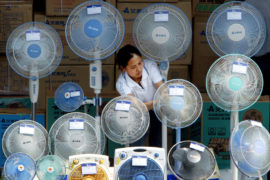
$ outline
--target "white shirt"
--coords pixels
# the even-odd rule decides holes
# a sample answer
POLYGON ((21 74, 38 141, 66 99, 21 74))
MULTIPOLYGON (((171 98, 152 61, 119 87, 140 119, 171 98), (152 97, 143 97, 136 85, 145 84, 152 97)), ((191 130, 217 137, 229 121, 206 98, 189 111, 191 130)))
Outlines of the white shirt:
POLYGON ((142 87, 131 78, 129 76, 125 71, 120 74, 116 83, 116 88, 120 95, 126 95, 131 94, 138 98, 139 99, 144 102, 152 101, 156 90, 155 84, 161 81, 162 81, 162 77, 160 73, 160 71, 157 65, 154 61, 147 60, 143 60, 143 67, 141 83, 142 87))

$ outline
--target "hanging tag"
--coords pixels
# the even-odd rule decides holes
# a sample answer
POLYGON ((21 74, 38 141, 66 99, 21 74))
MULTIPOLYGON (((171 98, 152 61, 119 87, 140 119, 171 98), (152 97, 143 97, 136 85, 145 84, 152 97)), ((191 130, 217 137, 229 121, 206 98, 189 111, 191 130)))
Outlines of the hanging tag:
POLYGON ((172 96, 184 96, 184 86, 182 85, 170 85, 169 88, 169 95, 172 96))
POLYGON ((154 21, 157 22, 165 22, 169 21, 169 12, 167 11, 155 11, 154 17, 154 21))
POLYGON ((240 9, 236 10, 228 10, 227 13, 227 20, 242 20, 242 13, 240 9))
POLYGON ((20 124, 20 134, 27 134, 34 135, 35 129, 34 125, 30 124, 20 124))
POLYGON ((69 129, 72 130, 80 130, 84 129, 84 119, 69 119, 69 129))
POLYGON ((129 111, 131 103, 130 101, 117 101, 116 103, 115 110, 125 111, 129 111))
POLYGON ((147 157, 145 156, 132 156, 132 166, 147 166, 147 157))
POLYGON ((80 91, 71 91, 70 93, 70 97, 76 97, 80 96, 80 91))
POLYGON ((233 65, 232 72, 237 73, 246 74, 247 72, 248 64, 244 63, 234 62, 233 65))
POLYGON ((206 147, 201 146, 201 145, 193 143, 191 143, 190 146, 190 148, 203 152, 204 152, 205 148, 206 147))
POLYGON ((261 122, 251 120, 250 123, 251 121, 252 126, 256 126, 263 127, 262 124, 263 123, 259 123, 261 122))
POLYGON ((91 174, 97 174, 97 168, 95 163, 89 163, 85 164, 82 164, 81 166, 82 170, 82 174, 84 175, 91 174))
POLYGON ((101 5, 89 5, 91 6, 87 6, 87 13, 88 15, 99 14, 101 13, 101 5))
POLYGON ((40 39, 40 30, 30 30, 26 31, 26 41, 39 41, 40 39))

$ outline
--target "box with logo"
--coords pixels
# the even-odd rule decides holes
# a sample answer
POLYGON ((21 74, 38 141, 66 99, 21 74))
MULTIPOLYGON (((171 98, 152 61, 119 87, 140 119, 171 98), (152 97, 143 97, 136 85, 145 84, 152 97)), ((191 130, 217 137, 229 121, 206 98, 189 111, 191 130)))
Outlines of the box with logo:
POLYGON ((226 2, 232 1, 230 0, 192 0, 192 8, 193 14, 194 16, 200 14, 208 14, 215 10, 217 7, 226 2))

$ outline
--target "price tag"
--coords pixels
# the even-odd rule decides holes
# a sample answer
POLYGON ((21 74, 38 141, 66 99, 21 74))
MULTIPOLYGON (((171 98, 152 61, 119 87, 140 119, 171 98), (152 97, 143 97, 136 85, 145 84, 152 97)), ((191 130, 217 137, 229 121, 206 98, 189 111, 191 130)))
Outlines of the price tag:
POLYGON ((131 103, 130 101, 117 101, 116 103, 115 110, 125 111, 129 111, 131 103))
POLYGON ((72 130, 80 130, 84 129, 84 119, 70 119, 69 122, 69 129, 72 130))
POLYGON ((101 13, 101 5, 89 5, 91 6, 87 6, 87 13, 88 15, 99 14, 101 13))
POLYGON ((35 129, 34 125, 30 124, 20 124, 20 134, 28 134, 33 135, 35 131, 35 129))
POLYGON ((132 156, 132 166, 147 166, 147 157, 145 156, 132 156))
POLYGON ((169 12, 167 11, 156 11, 154 15, 154 21, 157 22, 165 22, 169 21, 169 12))
POLYGON ((190 148, 203 152, 204 152, 205 148, 206 147, 201 146, 201 145, 193 143, 191 143, 190 146, 190 148))
POLYGON ((227 20, 241 20, 242 18, 242 14, 241 10, 228 10, 227 13, 227 20))
POLYGON ((80 96, 80 91, 72 91, 74 92, 70 92, 70 97, 76 97, 80 96))
POLYGON ((184 86, 182 85, 170 85, 169 88, 169 95, 174 96, 184 96, 184 86))
POLYGON ((263 127, 262 125, 263 124, 257 121, 252 121, 251 119, 251 122, 252 126, 256 126, 263 127))
POLYGON ((237 73, 246 74, 247 72, 248 64, 244 63, 234 62, 233 65, 232 72, 237 73))
POLYGON ((88 164, 83 164, 81 165, 82 169, 82 173, 83 175, 90 174, 97 174, 97 168, 95 163, 86 163, 88 164))
POLYGON ((30 31, 26 31, 26 41, 39 41, 40 39, 40 30, 28 30, 30 31))

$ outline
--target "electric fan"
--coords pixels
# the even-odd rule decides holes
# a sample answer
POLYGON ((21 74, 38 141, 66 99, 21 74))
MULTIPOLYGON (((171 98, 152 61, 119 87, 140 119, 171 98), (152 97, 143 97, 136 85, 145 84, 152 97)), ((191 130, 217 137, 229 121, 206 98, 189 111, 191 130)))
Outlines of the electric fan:
POLYGON ((71 82, 66 82, 62 84, 57 88, 57 89, 54 97, 56 106, 63 111, 67 112, 71 112, 76 110, 83 104, 84 98, 84 94, 82 89, 78 84, 71 82))
MULTIPOLYGON (((92 1, 87 1, 81 4, 74 9, 69 16, 66 23, 65 32, 66 39, 69 46, 75 54, 87 60, 99 60, 104 59, 108 57, 114 53, 119 47, 123 41, 124 33, 124 22, 122 17, 119 11, 114 7, 108 3, 100 0, 90 0, 92 1)), ((98 107, 101 103, 99 96, 102 86, 102 74, 101 61, 97 61, 90 64, 90 88, 94 88, 94 91, 96 95, 95 99, 96 111, 96 125, 100 127, 99 107, 98 107)), ((102 132, 98 132, 98 135, 102 132)))
POLYGON ((26 154, 22 153, 14 153, 8 157, 4 165, 4 175, 5 179, 10 180, 33 180, 36 172, 36 167, 35 162, 31 157, 26 154))
POLYGON ((236 165, 240 171, 244 174, 249 177, 261 177, 269 171, 270 167, 270 158, 269 154, 270 148, 270 136, 268 131, 263 127, 261 123, 256 121, 250 120, 246 120, 239 123, 234 129, 230 138, 230 152, 233 160, 236 165))
POLYGON ((163 148, 149 147, 129 147, 125 148, 115 149, 114 166, 114 180, 132 180, 130 179, 137 180, 164 180, 166 175, 165 176, 166 168, 166 157, 165 152, 163 148))
POLYGON ((96 180, 110 180, 109 165, 109 160, 108 156, 103 155, 91 154, 85 154, 83 155, 78 155, 70 156, 69 159, 69 165, 71 172, 69 173, 68 180, 83 180, 87 179, 96 180))
POLYGON ((209 44, 212 49, 217 55, 222 56, 228 54, 242 54, 250 57, 256 54, 262 47, 266 38, 266 27, 264 19, 261 13, 254 7, 246 2, 234 1, 232 2, 224 3, 214 10, 208 20, 206 28, 206 36, 209 44))
POLYGON ((97 153, 101 150, 101 154, 104 150, 105 146, 105 138, 104 134, 100 134, 101 138, 101 141, 98 139, 97 132, 101 127, 97 126, 95 118, 94 118, 89 115, 85 113, 77 112, 72 112, 74 113, 69 113, 62 116, 55 121, 51 128, 49 132, 49 136, 48 140, 49 148, 51 153, 58 156, 64 160, 68 161, 69 156, 79 154, 86 154, 93 153, 93 154, 97 153))
POLYGON ((37 103, 39 87, 39 79, 49 75, 56 69, 60 62, 62 57, 62 43, 60 38, 56 31, 51 27, 43 23, 37 22, 28 22, 16 28, 11 34, 8 39, 6 47, 6 54, 9 64, 13 70, 21 76, 29 79, 29 89, 30 97, 32 104, 32 119, 35 120, 35 104, 37 103))
POLYGON ((65 174, 65 164, 63 160, 57 156, 53 155, 48 155, 43 157, 37 161, 36 170, 37 171, 36 173, 39 180, 60 180, 60 177, 63 177, 65 174))
POLYGON ((170 150, 168 154, 168 164, 170 169, 176 177, 180 179, 191 180, 204 180, 209 178, 214 173, 216 165, 216 161, 214 156, 213 154, 207 147, 200 143, 193 141, 182 141, 182 142, 175 144, 170 150))
POLYGON ((101 119, 101 125, 103 130, 107 137, 108 137, 113 141, 118 143, 127 145, 135 142, 141 138, 147 131, 149 126, 150 120, 149 113, 145 104, 137 98, 129 95, 121 96, 115 98, 108 102, 102 112, 101 119))
POLYGON ((2 138, 2 148, 3 152, 6 157, 9 157, 11 154, 20 152, 23 153, 27 154, 36 161, 46 154, 48 154, 48 147, 47 142, 48 134, 46 130, 42 125, 37 122, 30 120, 21 120, 15 122, 8 127, 5 132, 2 138))
MULTIPOLYGON (((252 105, 257 101, 261 94, 263 87, 263 79, 262 74, 258 66, 253 60, 248 57, 244 55, 234 54, 224 56, 220 57, 217 61, 213 63, 209 70, 207 74, 206 81, 206 88, 208 95, 214 104, 223 109, 227 111, 231 111, 231 118, 230 120, 231 132, 238 123, 239 122, 238 111, 244 110, 252 105)), ((233 171, 233 180, 238 180, 238 172, 235 166, 231 160, 231 168, 233 171)))

